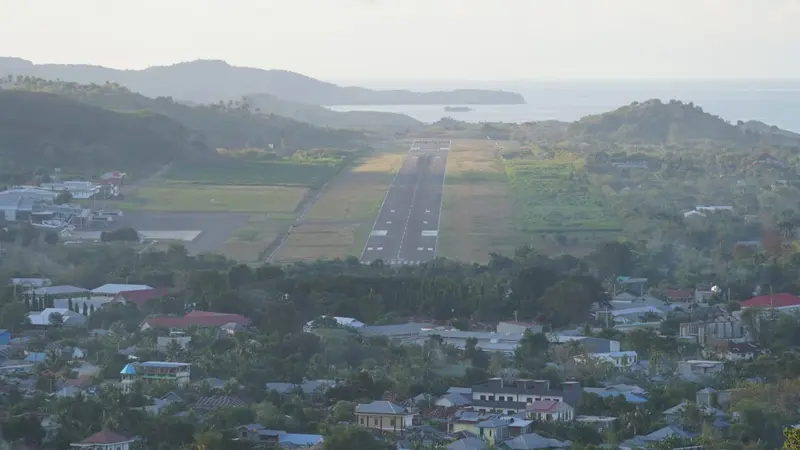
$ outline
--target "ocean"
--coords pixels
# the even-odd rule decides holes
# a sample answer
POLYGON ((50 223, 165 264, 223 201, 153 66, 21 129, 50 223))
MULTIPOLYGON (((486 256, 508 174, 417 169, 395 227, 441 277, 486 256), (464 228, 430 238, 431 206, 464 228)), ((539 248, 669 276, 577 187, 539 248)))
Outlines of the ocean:
POLYGON ((515 123, 546 120, 574 121, 588 115, 609 111, 632 102, 658 98, 664 101, 673 99, 688 102, 693 102, 705 111, 732 122, 739 120, 758 120, 781 128, 800 133, 800 80, 734 80, 712 81, 679 80, 673 81, 657 80, 569 81, 494 82, 450 82, 400 81, 384 82, 370 81, 350 82, 349 85, 356 85, 377 89, 390 89, 429 90, 467 88, 508 90, 522 94, 527 102, 523 105, 470 105, 471 112, 445 112, 443 105, 337 105, 329 108, 339 111, 386 111, 406 114, 421 121, 431 123, 447 116, 470 122, 502 122, 515 123))

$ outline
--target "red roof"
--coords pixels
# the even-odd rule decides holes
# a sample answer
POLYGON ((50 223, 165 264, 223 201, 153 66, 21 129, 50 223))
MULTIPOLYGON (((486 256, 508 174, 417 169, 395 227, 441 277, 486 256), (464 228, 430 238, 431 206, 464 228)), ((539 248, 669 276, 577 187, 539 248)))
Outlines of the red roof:
POLYGON ((666 289, 666 296, 671 299, 691 298, 693 295, 692 291, 687 290, 671 289, 666 289))
POLYGON ((557 409, 559 402, 554 401, 550 400, 540 400, 538 401, 534 401, 529 409, 538 412, 548 412, 557 409))
POLYGON ((800 297, 791 294, 783 293, 778 293, 780 294, 766 295, 755 297, 741 303, 742 307, 772 307, 776 308, 800 305, 800 297))
POLYGON ((118 293, 127 302, 135 304, 139 309, 149 300, 165 296, 169 293, 169 288, 154 288, 150 289, 131 291, 125 291, 118 293))
POLYGON ((107 430, 103 430, 87 438, 80 442, 80 444, 113 444, 129 442, 135 440, 112 432, 107 430))
POLYGON ((210 327, 219 327, 231 323, 246 325, 250 325, 250 320, 242 315, 200 311, 193 311, 182 317, 174 317, 164 316, 148 318, 143 322, 152 327, 173 328, 187 328, 191 326, 210 327))

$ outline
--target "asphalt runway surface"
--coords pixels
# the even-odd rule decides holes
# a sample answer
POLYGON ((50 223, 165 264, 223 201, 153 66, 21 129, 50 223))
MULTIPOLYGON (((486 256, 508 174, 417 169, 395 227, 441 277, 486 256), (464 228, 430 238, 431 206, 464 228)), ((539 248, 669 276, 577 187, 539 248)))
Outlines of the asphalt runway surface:
POLYGON ((447 158, 450 147, 450 140, 416 140, 412 145, 388 190, 362 254, 361 260, 368 263, 377 260, 382 260, 388 264, 418 264, 435 259, 447 158))

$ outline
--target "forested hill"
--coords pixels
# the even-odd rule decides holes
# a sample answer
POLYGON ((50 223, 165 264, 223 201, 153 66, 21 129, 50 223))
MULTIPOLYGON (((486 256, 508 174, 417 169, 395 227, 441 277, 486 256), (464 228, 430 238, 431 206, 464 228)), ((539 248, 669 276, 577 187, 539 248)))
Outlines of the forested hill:
POLYGON ((53 94, 0 89, 0 164, 4 172, 41 167, 54 167, 88 169, 104 169, 118 167, 136 168, 151 167, 183 158, 190 158, 212 154, 212 150, 198 139, 195 133, 170 118, 150 112, 121 113, 107 110, 53 94))
POLYGON ((656 99, 640 103, 636 102, 607 113, 588 116, 569 125, 566 132, 568 140, 598 140, 611 142, 651 144, 660 145, 694 142, 709 142, 747 149, 763 144, 793 146, 800 145, 800 136, 772 127, 764 127, 757 130, 745 123, 734 125, 717 116, 704 112, 700 107, 693 104, 676 101, 663 102, 656 99))
POLYGON ((150 97, 172 97, 182 100, 206 103, 222 100, 237 100, 243 96, 262 93, 270 94, 282 99, 315 105, 375 105, 398 104, 523 104, 525 98, 513 92, 482 90, 461 90, 420 93, 402 90, 380 91, 354 87, 344 87, 285 70, 267 70, 232 66, 223 61, 213 60, 200 60, 138 70, 121 70, 85 65, 34 64, 22 58, 0 58, 0 77, 10 75, 25 75, 48 79, 57 79, 87 84, 94 83, 116 82, 150 97))
POLYGON ((364 135, 354 131, 319 128, 290 119, 273 115, 260 114, 248 105, 234 102, 192 106, 179 103, 168 97, 152 98, 133 92, 125 87, 112 83, 85 85, 69 82, 51 81, 30 77, 19 77, 9 82, 6 78, 6 85, 12 89, 53 93, 96 106, 119 111, 136 111, 147 110, 169 117, 195 132, 212 148, 244 148, 248 147, 267 148, 271 145, 278 150, 282 144, 285 150, 316 148, 352 148, 364 142, 364 135))

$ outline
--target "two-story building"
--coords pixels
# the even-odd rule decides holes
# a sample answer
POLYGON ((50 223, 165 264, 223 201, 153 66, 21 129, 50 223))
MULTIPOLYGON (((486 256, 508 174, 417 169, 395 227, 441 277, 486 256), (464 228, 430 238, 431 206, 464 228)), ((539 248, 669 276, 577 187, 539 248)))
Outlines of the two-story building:
POLYGON ((558 388, 551 388, 549 380, 530 380, 526 379, 508 380, 501 378, 493 378, 472 387, 472 401, 473 407, 476 411, 497 412, 508 414, 525 412, 537 401, 565 402, 574 408, 579 404, 582 393, 582 389, 579 383, 574 381, 563 382, 558 388))
POLYGON ((70 449, 95 450, 132 450, 137 439, 117 434, 107 430, 103 430, 79 442, 70 444, 70 449))
POLYGON ((358 425, 362 426, 369 429, 376 429, 384 431, 399 432, 407 429, 413 426, 413 420, 414 414, 410 412, 405 408, 388 401, 375 401, 368 404, 358 404, 355 410, 356 421, 358 425))
POLYGON ((190 381, 190 373, 191 363, 148 361, 150 362, 134 363, 127 364, 121 371, 121 383, 124 390, 128 390, 137 380, 152 381, 160 381, 176 383, 179 386, 183 387, 188 385, 190 381))

